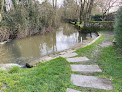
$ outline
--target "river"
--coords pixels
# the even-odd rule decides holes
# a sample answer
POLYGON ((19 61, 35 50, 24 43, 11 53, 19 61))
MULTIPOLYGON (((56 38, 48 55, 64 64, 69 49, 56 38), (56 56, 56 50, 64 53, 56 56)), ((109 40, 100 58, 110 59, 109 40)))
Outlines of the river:
POLYGON ((15 63, 19 64, 21 65, 36 59, 40 58, 40 57, 54 53, 56 53, 64 50, 70 48, 79 43, 82 43, 84 39, 85 40, 86 40, 90 37, 89 34, 85 34, 78 32, 78 31, 73 25, 64 23, 57 29, 53 31, 42 35, 38 35, 25 38, 21 39, 16 39, 3 45, 0 45, 0 50, 3 50, 0 52, 2 52, 0 56, 0 64, 15 63))

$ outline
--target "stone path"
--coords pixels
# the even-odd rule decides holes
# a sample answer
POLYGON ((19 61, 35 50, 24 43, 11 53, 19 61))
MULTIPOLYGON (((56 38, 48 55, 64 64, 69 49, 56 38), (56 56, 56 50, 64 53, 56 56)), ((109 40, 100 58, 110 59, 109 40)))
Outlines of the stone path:
POLYGON ((70 65, 73 72, 74 71, 75 72, 88 73, 101 72, 103 71, 98 67, 100 66, 96 65, 70 65))
MULTIPOLYGON (((112 90, 113 88, 111 81, 109 79, 105 78, 98 77, 92 76, 81 75, 71 74, 71 81, 73 85, 80 87, 85 87, 94 88, 108 90, 112 90)), ((102 72, 102 70, 100 69, 98 65, 86 65, 76 64, 72 64, 70 65, 73 72, 88 73, 102 72)), ((65 58, 66 58, 66 59, 69 63, 74 62, 74 63, 81 62, 86 62, 90 60, 86 57, 73 57, 78 55, 75 53, 67 53, 69 54, 60 55, 65 58)), ((67 88, 67 92, 81 92, 73 89, 67 88)))
POLYGON ((73 89, 67 88, 67 92, 81 92, 73 89))
POLYGON ((95 88, 108 90, 112 90, 113 88, 109 79, 102 78, 98 77, 91 76, 77 75, 72 74, 71 76, 71 80, 73 84, 77 86, 86 87, 95 88))
POLYGON ((66 58, 73 57, 79 54, 75 53, 67 53, 63 55, 59 55, 62 57, 66 58))
POLYGON ((110 41, 105 41, 107 42, 101 42, 103 43, 99 45, 102 47, 108 47, 113 45, 114 44, 110 41))
POLYGON ((89 59, 85 57, 76 57, 72 58, 67 58, 66 60, 69 62, 84 62, 89 61, 89 59))

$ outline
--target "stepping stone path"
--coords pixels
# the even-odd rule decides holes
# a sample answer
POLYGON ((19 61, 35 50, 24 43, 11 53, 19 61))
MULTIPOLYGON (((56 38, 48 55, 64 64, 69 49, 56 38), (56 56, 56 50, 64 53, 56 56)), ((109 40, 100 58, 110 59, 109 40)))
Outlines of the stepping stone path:
POLYGON ((75 53, 67 53, 63 55, 60 55, 61 57, 66 58, 73 57, 79 54, 75 53))
POLYGON ((69 62, 84 62, 89 61, 89 59, 85 57, 76 57, 72 58, 67 58, 66 60, 69 62))
POLYGON ((73 89, 67 88, 67 91, 65 92, 81 92, 73 89))
POLYGON ((112 90, 113 88, 109 79, 102 78, 98 77, 91 76, 77 75, 72 74, 71 76, 71 80, 73 84, 77 86, 86 87, 95 88, 108 90, 112 90))
POLYGON ((101 42, 103 43, 99 45, 102 47, 108 47, 113 45, 114 44, 110 41, 105 41, 107 42, 101 42))
MULTIPOLYGON (((112 84, 110 80, 106 78, 97 77, 93 76, 80 75, 72 74, 71 77, 71 81, 73 84, 74 85, 80 87, 78 86, 83 87, 85 87, 94 88, 108 90, 112 90, 113 88, 112 84)), ((76 64, 78 65, 74 64, 72 64, 70 65, 73 72, 87 73, 102 72, 102 71, 99 67, 98 65, 86 65, 76 64)), ((82 62, 86 62, 90 60, 86 57, 73 57, 78 55, 75 53, 67 53, 69 54, 60 55, 65 58, 66 58, 66 59, 69 63, 73 62, 75 63, 82 62), (72 58, 69 58, 70 57, 72 58)), ((75 90, 68 88, 67 87, 67 92, 81 92, 79 91, 75 90)))
POLYGON ((74 71, 75 72, 88 73, 101 72, 103 71, 98 67, 100 66, 96 65, 70 65, 73 72, 74 71))

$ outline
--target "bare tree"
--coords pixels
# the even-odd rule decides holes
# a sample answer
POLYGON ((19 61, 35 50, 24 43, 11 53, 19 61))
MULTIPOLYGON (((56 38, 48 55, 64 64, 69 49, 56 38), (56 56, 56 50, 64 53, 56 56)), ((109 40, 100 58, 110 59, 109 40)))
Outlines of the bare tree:
POLYGON ((96 0, 96 5, 99 9, 100 7, 100 9, 102 13, 102 17, 103 15, 102 19, 104 22, 106 14, 109 13, 109 12, 112 8, 116 6, 115 2, 116 3, 120 0, 96 0))
POLYGON ((91 14, 91 13, 93 6, 94 0, 80 0, 80 7, 81 5, 80 10, 80 22, 81 24, 83 20, 90 20, 91 14))

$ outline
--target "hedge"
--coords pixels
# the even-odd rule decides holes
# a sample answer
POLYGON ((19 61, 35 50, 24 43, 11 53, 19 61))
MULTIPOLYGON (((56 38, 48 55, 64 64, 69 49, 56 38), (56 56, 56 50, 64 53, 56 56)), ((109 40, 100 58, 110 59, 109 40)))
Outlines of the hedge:
POLYGON ((114 30, 115 34, 115 38, 117 42, 117 44, 121 50, 122 48, 122 7, 120 7, 117 12, 116 20, 114 21, 116 21, 115 24, 114 30))
POLYGON ((84 27, 83 25, 82 27, 83 23, 81 24, 80 25, 78 21, 77 24, 74 25, 83 32, 92 32, 102 30, 113 30, 114 28, 113 27, 115 23, 114 21, 84 21, 84 27))

